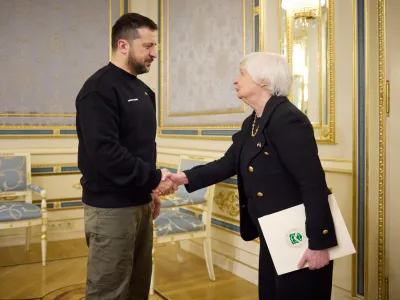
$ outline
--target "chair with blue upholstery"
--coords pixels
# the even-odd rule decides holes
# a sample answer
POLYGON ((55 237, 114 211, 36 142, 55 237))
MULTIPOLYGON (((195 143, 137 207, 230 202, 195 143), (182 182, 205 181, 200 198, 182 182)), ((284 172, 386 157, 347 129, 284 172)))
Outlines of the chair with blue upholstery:
MULTIPOLYGON (((204 254, 207 268, 210 280, 215 281, 215 276, 212 258, 211 235, 211 221, 214 192, 215 186, 214 185, 198 190, 192 193, 188 193, 184 186, 180 186, 174 195, 162 197, 161 202, 161 211, 159 216, 154 222, 154 245, 168 243, 174 243, 177 247, 177 251, 178 261, 182 263, 183 259, 181 252, 180 242, 184 240, 199 239, 203 239, 204 254)), ((190 169, 196 166, 204 164, 212 160, 202 157, 181 156, 178 171, 190 169)), ((154 259, 155 247, 153 247, 153 268, 150 293, 154 294, 154 284, 155 268, 154 259)))
POLYGON ((0 229, 21 228, 26 227, 26 250, 30 251, 31 227, 41 225, 41 237, 42 265, 46 266, 47 234, 47 212, 46 191, 41 187, 31 184, 31 173, 30 154, 24 153, 0 153, 0 229), (40 207, 32 203, 32 191, 41 195, 41 203, 40 207), (16 198, 18 200, 10 200, 16 198))

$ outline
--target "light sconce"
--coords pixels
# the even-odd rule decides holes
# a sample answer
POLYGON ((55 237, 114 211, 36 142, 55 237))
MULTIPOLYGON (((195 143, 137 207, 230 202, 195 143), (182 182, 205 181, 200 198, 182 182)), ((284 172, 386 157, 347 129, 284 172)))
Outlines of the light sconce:
POLYGON ((282 0, 282 5, 281 3, 282 8, 292 15, 294 20, 294 25, 298 28, 304 29, 309 28, 315 27, 318 22, 319 9, 318 11, 319 5, 324 6, 325 4, 325 0, 282 0))

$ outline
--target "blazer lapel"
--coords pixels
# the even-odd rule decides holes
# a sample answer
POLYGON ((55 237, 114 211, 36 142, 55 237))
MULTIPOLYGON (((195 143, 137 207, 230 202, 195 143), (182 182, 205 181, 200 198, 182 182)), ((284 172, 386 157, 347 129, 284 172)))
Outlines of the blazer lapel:
POLYGON ((269 122, 271 116, 276 108, 285 101, 287 101, 287 97, 282 97, 272 96, 268 101, 265 107, 260 121, 259 128, 259 134, 254 137, 255 149, 251 158, 249 162, 251 162, 253 158, 257 156, 262 150, 267 141, 267 137, 265 135, 265 129, 267 126, 269 122))
POLYGON ((237 145, 236 158, 238 168, 241 165, 239 164, 240 158, 240 154, 241 154, 245 139, 245 137, 249 134, 250 134, 251 127, 251 123, 253 119, 254 115, 254 111, 253 113, 250 117, 246 119, 242 127, 243 129, 236 142, 237 145))

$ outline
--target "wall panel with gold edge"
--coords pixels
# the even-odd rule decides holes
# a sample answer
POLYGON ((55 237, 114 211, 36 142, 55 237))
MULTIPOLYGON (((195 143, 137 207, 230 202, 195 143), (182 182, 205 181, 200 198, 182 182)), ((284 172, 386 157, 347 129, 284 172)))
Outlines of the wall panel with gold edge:
POLYGON ((226 0, 223 5, 210 0, 193 2, 174 0, 159 0, 159 24, 160 28, 159 35, 160 46, 159 51, 159 83, 158 96, 159 110, 158 114, 159 128, 159 136, 164 137, 212 139, 230 139, 233 133, 239 130, 242 122, 251 112, 250 108, 246 106, 236 97, 233 87, 233 81, 239 72, 239 63, 244 54, 255 51, 263 51, 263 0, 226 0))
POLYGON ((316 139, 318 143, 335 144, 335 70, 334 47, 334 0, 302 0, 298 1, 286 0, 278 0, 281 19, 280 23, 281 31, 280 44, 281 54, 286 56, 291 67, 294 77, 292 92, 289 98, 295 105, 307 115, 313 125, 316 139))
POLYGON ((100 0, 37 3, 18 0, 0 1, 0 26, 7 26, 13 29, 4 35, 0 36, 0 64, 3 70, 8 70, 0 74, 0 99, 1 103, 0 118, 0 138, 29 138, 76 137, 75 122, 75 98, 85 80, 99 68, 107 64, 111 53, 111 26, 121 14, 129 10, 129 0, 100 0), (15 40, 18 47, 8 41, 15 40), (37 33, 32 35, 32 30, 37 33))

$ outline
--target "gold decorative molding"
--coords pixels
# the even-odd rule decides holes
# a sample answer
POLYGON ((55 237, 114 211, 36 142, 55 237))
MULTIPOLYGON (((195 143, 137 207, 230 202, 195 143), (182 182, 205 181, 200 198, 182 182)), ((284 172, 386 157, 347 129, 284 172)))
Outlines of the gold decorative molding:
POLYGON ((331 143, 335 143, 336 139, 335 122, 336 115, 335 113, 336 109, 335 96, 336 98, 335 89, 336 82, 335 79, 335 55, 334 32, 334 22, 335 18, 334 11, 335 9, 334 4, 334 0, 328 0, 329 9, 328 26, 328 53, 330 54, 328 58, 329 72, 328 91, 329 89, 329 137, 324 137, 327 138, 326 142, 331 143))
MULTIPOLYGON (((48 203, 57 203, 64 202, 81 201, 82 199, 82 197, 73 197, 69 198, 64 198, 46 199, 47 204, 48 203)), ((37 204, 41 203, 41 199, 37 199, 32 201, 33 204, 37 204)))
POLYGON ((378 51, 379 57, 379 184, 378 201, 379 205, 378 212, 378 300, 384 300, 385 294, 385 258, 385 209, 385 192, 386 186, 385 182, 386 176, 386 168, 385 164, 386 154, 386 128, 385 119, 386 115, 385 98, 386 63, 385 34, 385 10, 386 0, 378 0, 378 43, 379 47, 378 51))
MULTIPOLYGON (((63 138, 68 139, 73 138, 77 138, 76 134, 68 131, 75 130, 76 126, 71 124, 69 125, 14 125, 8 124, 10 125, 0 125, 0 139, 32 139, 63 138), (63 130, 68 132, 60 132, 63 130), (20 131, 17 133, 12 131, 20 131), (46 132, 39 132, 44 131, 46 132)), ((38 117, 61 118, 72 118, 77 115, 74 113, 49 113, 41 112, 37 113, 11 112, 0 112, 0 117, 9 117, 13 118, 18 117, 38 117)), ((117 6, 121 13, 123 13, 125 9, 124 0, 109 0, 109 36, 111 37, 111 32, 113 19, 112 8, 117 6)), ((59 41, 58 36, 56 36, 52 41, 53 50, 58 51, 59 41)), ((111 59, 111 39, 109 37, 109 59, 111 59)), ((130 8, 130 1, 128 1, 127 4, 128 11, 130 8)))
POLYGON ((74 125, 0 125, 0 129, 12 129, 16 130, 21 129, 35 129, 39 130, 44 129, 74 129, 77 127, 74 125))
MULTIPOLYGON (((170 89, 169 70, 169 63, 170 59, 168 58, 166 62, 167 64, 167 71, 166 94, 166 105, 167 117, 176 117, 199 116, 218 115, 225 114, 246 113, 246 105, 247 104, 243 103, 241 108, 226 109, 208 110, 199 111, 183 113, 171 113, 170 110, 171 106, 169 93, 170 89)), ((243 10, 242 14, 243 24, 243 54, 246 55, 246 29, 247 25, 246 18, 246 0, 242 0, 242 6, 243 10)), ((170 0, 166 0, 167 4, 166 13, 167 23, 167 48, 167 57, 170 53, 169 44, 169 34, 170 10, 169 8, 170 0)), ((258 6, 256 9, 253 9, 253 15, 258 14, 260 9, 258 6)), ((161 105, 163 109, 163 101, 161 105)), ((162 27, 164 24, 162 22, 162 27)), ((164 40, 162 43, 164 44, 164 40)), ((160 1, 163 2, 163 0, 160 1)), ((253 29, 254 32, 254 26, 253 29)))
MULTIPOLYGON (((328 108, 326 112, 328 116, 326 123, 323 120, 323 109, 326 105, 323 102, 323 93, 322 80, 319 80, 319 113, 320 117, 318 122, 313 122, 314 134, 318 144, 336 144, 336 112, 336 105, 335 101, 336 97, 335 87, 336 83, 335 76, 335 52, 334 29, 334 23, 335 13, 334 0, 327 0, 328 11, 327 20, 327 43, 326 64, 328 65, 327 70, 327 96, 328 108)), ((318 10, 301 11, 293 14, 285 14, 286 21, 284 25, 279 25, 280 39, 280 53, 286 56, 288 63, 292 68, 293 62, 293 38, 294 34, 293 21, 297 18, 315 17, 319 18, 321 14, 321 9, 319 6, 318 10), (285 27, 285 32, 280 28, 283 26, 285 27), (286 45, 285 47, 284 39, 286 39, 286 45), (283 31, 286 37, 283 37, 283 31)), ((322 58, 321 47, 321 22, 318 20, 318 56, 322 58)), ((278 15, 282 18, 284 10, 281 7, 282 0, 278 0, 278 15)), ((321 68, 322 60, 318 67, 318 73, 322 73, 321 68)), ((292 101, 292 90, 288 98, 292 101)))
POLYGON ((237 191, 228 191, 224 189, 220 189, 216 194, 214 197, 214 201, 220 210, 226 213, 230 216, 233 217, 237 217, 239 214, 239 202, 238 195, 237 191))
MULTIPOLYGON (((365 104, 366 108, 365 115, 366 113, 365 120, 366 127, 365 130, 365 143, 366 159, 365 174, 368 174, 365 178, 365 238, 364 243, 365 247, 364 251, 365 255, 364 268, 365 272, 364 293, 368 299, 369 291, 369 230, 369 166, 369 114, 370 106, 368 88, 365 94, 365 104)), ((365 24, 364 28, 365 32, 364 36, 365 42, 365 86, 369 86, 369 60, 368 56, 369 50, 369 6, 368 1, 365 1, 365 24)))
POLYGON ((74 113, 0 113, 0 117, 74 117, 77 115, 74 113))
POLYGON ((82 190, 82 186, 81 186, 80 182, 78 182, 74 184, 73 183, 72 187, 79 190, 82 190))
MULTIPOLYGON (((14 195, 14 196, 9 195, 7 196, 8 193, 3 193, 1 193, 0 196, 0 201, 2 200, 7 201, 11 201, 16 199, 20 196, 15 196, 15 192, 14 195), (5 194, 7 195, 4 195, 5 194)), ((9 194, 13 194, 11 193, 9 193, 9 194)))
MULTIPOLYGON (((33 168, 48 168, 52 167, 53 168, 70 167, 77 167, 77 164, 75 163, 56 163, 54 164, 34 164, 30 166, 33 168)), ((54 153, 57 154, 59 153, 54 153)))
MULTIPOLYGON (((356 86, 358 85, 357 74, 358 76, 357 67, 357 57, 358 59, 357 50, 357 45, 358 41, 357 28, 358 25, 357 20, 357 1, 353 0, 352 7, 353 5, 353 43, 352 47, 353 55, 353 71, 352 69, 353 77, 352 114, 352 241, 358 251, 357 238, 357 171, 358 163, 357 156, 357 113, 356 115, 357 107, 357 90, 356 86)), ((351 281, 351 293, 352 297, 356 297, 356 285, 357 263, 357 256, 355 254, 351 258, 351 268, 352 272, 351 281)))
MULTIPOLYGON (((160 56, 159 79, 159 90, 160 94, 159 107, 159 124, 158 135, 163 138, 190 139, 213 140, 231 140, 232 130, 237 131, 241 126, 241 122, 238 124, 210 124, 198 125, 194 124, 174 125, 164 125, 165 117, 178 117, 189 116, 210 115, 240 113, 244 113, 247 105, 243 104, 243 108, 228 110, 204 111, 185 113, 170 113, 169 104, 169 72, 165 74, 165 67, 168 67, 168 60, 165 59, 165 48, 169 50, 164 40, 165 35, 169 38, 169 33, 165 31, 164 25, 169 18, 169 11, 168 4, 169 0, 159 0, 160 20, 160 32, 159 45, 160 56), (166 100, 163 92, 166 91, 166 100), (207 134, 202 132, 207 130, 207 134)), ((254 9, 254 1, 252 1, 252 36, 255 36, 254 18, 258 15, 259 21, 259 29, 258 33, 259 43, 259 51, 264 51, 264 0, 259 0, 259 6, 254 9)), ((243 14, 243 24, 246 28, 245 16, 246 18, 246 0, 242 0, 243 14)), ((244 29, 243 40, 244 52, 246 49, 245 45, 246 41, 245 30, 244 29)), ((254 48, 254 38, 253 40, 253 50, 254 48)))
POLYGON ((50 171, 46 171, 48 170, 34 172, 33 175, 34 177, 41 176, 52 176, 65 175, 78 174, 82 173, 78 170, 63 170, 63 168, 73 167, 77 168, 77 164, 75 163, 57 163, 53 164, 35 164, 30 167, 33 169, 53 169, 50 171))

